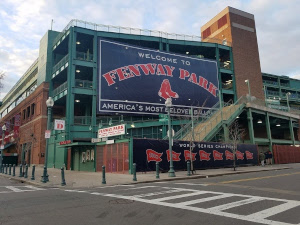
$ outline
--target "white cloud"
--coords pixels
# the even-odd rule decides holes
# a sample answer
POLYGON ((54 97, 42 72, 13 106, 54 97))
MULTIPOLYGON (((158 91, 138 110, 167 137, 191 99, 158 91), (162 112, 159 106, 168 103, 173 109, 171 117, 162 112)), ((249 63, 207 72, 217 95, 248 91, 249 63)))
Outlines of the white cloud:
POLYGON ((0 0, 0 70, 5 70, 7 74, 5 91, 7 92, 28 68, 38 56, 39 41, 50 27, 52 18, 54 20, 53 29, 60 31, 66 26, 71 19, 80 19, 94 23, 137 28, 157 30, 174 33, 200 36, 200 27, 211 19, 228 5, 255 15, 262 72, 265 72, 299 77, 300 45, 298 44, 300 35, 300 16, 298 16, 300 5, 297 0, 246 0, 211 0, 207 1, 187 0, 155 0, 151 1, 141 0, 131 0, 127 1, 115 0, 106 1, 102 0, 87 0, 83 1, 75 0, 54 0, 50 1, 42 0, 0 0))

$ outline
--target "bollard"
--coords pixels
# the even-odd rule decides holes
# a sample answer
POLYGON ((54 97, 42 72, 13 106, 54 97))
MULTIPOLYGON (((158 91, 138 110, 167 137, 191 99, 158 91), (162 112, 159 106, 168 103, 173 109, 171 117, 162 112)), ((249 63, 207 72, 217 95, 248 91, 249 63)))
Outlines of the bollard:
POLYGON ((187 176, 191 176, 191 162, 189 161, 187 161, 187 176))
POLYGON ((20 172, 19 177, 23 177, 22 170, 22 164, 20 164, 20 172))
POLYGON ((32 175, 31 180, 35 180, 35 165, 33 165, 32 170, 32 175))
POLYGON ((136 172, 136 163, 133 163, 133 181, 137 181, 136 172))
POLYGON ((62 180, 61 185, 64 186, 66 185, 64 173, 64 167, 61 167, 61 178, 62 180))
POLYGON ((159 173, 159 162, 156 162, 156 179, 159 179, 160 178, 159 173))
POLYGON ((11 175, 11 164, 9 164, 9 175, 11 175))
POLYGON ((8 174, 8 164, 5 164, 5 174, 8 174))
POLYGON ((103 164, 102 169, 102 184, 106 184, 105 171, 105 167, 103 164))
POLYGON ((28 178, 28 165, 26 163, 25 169, 24 178, 28 178))
POLYGON ((42 180, 40 180, 44 183, 48 182, 49 180, 47 172, 47 170, 46 166, 44 166, 42 180))
POLYGON ((13 172, 12 176, 15 176, 15 164, 13 164, 13 172))

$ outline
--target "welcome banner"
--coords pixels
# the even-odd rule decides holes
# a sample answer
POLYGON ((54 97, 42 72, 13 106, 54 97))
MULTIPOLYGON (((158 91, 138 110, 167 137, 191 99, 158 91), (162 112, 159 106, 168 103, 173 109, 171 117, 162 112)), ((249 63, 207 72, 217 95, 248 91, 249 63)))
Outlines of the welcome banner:
POLYGON ((203 113, 218 102, 218 86, 219 88, 217 61, 204 59, 150 49, 104 40, 99 38, 98 43, 98 83, 98 113, 121 113, 144 114, 152 114, 156 115, 166 113, 165 102, 167 98, 171 98, 173 105, 171 109, 171 114, 176 115, 190 115, 190 106, 195 107, 194 115, 200 112, 199 108, 204 108, 201 113, 203 113))

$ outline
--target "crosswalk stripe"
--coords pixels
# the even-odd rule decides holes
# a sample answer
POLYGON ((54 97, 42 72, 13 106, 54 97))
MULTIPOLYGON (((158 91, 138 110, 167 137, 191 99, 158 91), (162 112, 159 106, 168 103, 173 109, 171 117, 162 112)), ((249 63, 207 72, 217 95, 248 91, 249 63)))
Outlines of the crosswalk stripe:
POLYGON ((22 190, 13 186, 6 186, 6 188, 12 190, 14 192, 24 192, 24 190, 22 190))
POLYGON ((264 200, 263 198, 249 198, 251 199, 247 199, 235 202, 225 204, 209 208, 211 210, 217 210, 221 211, 236 207, 252 203, 264 200))
POLYGON ((300 206, 300 202, 292 201, 288 201, 287 203, 281 204, 277 206, 272 207, 247 216, 249 218, 264 219, 266 218, 277 214, 288 210, 289 209, 299 206, 300 206))
POLYGON ((30 185, 25 185, 27 186, 23 186, 34 190, 45 190, 47 189, 37 187, 30 185))
POLYGON ((156 186, 143 186, 141 187, 137 187, 125 189, 123 189, 123 191, 126 190, 130 190, 143 189, 147 188, 158 187, 156 186))
POLYGON ((157 201, 164 201, 176 199, 181 198, 195 196, 208 193, 209 192, 203 191, 196 191, 198 192, 189 193, 185 194, 177 195, 166 197, 155 199, 157 201))
POLYGON ((179 203, 176 203, 183 206, 184 206, 200 203, 216 200, 224 198, 232 197, 234 195, 230 194, 224 194, 220 195, 204 198, 192 200, 179 203))
POLYGON ((173 190, 159 192, 149 193, 137 195, 131 196, 134 197, 139 198, 144 197, 148 197, 157 195, 166 194, 180 192, 183 190, 177 189, 173 190))
POLYGON ((209 186, 209 184, 202 184, 188 183, 174 183, 176 184, 183 185, 196 186, 209 186))

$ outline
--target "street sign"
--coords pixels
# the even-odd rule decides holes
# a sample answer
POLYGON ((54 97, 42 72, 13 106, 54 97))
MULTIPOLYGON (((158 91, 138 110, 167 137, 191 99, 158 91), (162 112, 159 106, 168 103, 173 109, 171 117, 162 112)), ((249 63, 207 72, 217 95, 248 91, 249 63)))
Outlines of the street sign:
POLYGON ((118 125, 114 126, 101 129, 98 130, 98 138, 109 137, 113 136, 124 135, 125 133, 125 124, 120 124, 122 125, 118 125))
POLYGON ((71 140, 67 140, 59 142, 60 145, 64 145, 71 144, 71 140))
POLYGON ((45 133, 45 138, 48 139, 50 138, 51 134, 51 130, 46 130, 45 133))
MULTIPOLYGON (((174 129, 172 129, 172 137, 174 137, 175 133, 174 129)), ((167 132, 167 136, 169 137, 169 129, 167 132)))
POLYGON ((159 114, 159 122, 167 122, 168 120, 168 115, 166 114, 159 114))
POLYGON ((65 120, 55 120, 55 123, 54 130, 65 130, 65 120))
POLYGON ((101 138, 92 138, 91 141, 92 143, 96 143, 101 142, 101 138))

